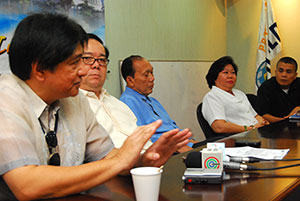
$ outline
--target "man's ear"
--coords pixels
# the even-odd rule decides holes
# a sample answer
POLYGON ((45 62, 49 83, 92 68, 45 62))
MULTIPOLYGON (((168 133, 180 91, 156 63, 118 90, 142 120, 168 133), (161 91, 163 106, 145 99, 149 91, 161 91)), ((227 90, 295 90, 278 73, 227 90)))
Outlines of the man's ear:
POLYGON ((31 76, 36 77, 34 78, 41 81, 44 80, 44 70, 42 70, 38 64, 38 62, 36 61, 34 62, 33 62, 31 66, 32 68, 31 76))
POLYGON ((127 76, 126 79, 127 86, 132 88, 134 85, 134 78, 130 76, 127 76))

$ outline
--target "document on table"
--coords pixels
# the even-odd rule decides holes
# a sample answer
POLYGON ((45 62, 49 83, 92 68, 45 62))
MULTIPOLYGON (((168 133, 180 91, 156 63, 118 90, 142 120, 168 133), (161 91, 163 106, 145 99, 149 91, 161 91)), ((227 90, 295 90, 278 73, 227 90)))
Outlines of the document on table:
POLYGON ((254 157, 264 159, 283 159, 285 155, 289 152, 289 149, 273 149, 255 148, 247 146, 243 147, 239 147, 225 148, 225 154, 230 156, 243 157, 254 157))

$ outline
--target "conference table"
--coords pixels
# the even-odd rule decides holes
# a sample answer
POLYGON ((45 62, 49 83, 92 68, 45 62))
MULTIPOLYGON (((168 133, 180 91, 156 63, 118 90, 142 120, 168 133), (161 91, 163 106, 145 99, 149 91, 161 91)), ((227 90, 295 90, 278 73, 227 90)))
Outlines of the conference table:
MULTIPOLYGON (((162 174, 159 201, 182 201, 186 200, 190 201, 194 200, 201 201, 212 201, 216 200, 221 201, 239 201, 282 200, 287 198, 294 193, 300 183, 300 166, 290 168, 266 171, 254 171, 226 170, 224 179, 221 184, 195 184, 185 185, 182 179, 182 177, 186 168, 183 159, 188 153, 184 153, 173 156, 165 165, 162 174)), ((261 141, 261 148, 290 149, 284 159, 291 159, 300 158, 300 122, 291 122, 285 120, 280 122, 257 129, 229 136, 218 141, 225 143, 226 147, 235 147, 235 140, 257 140, 261 141)), ((79 200, 90 201, 113 200, 120 201, 135 200, 133 184, 130 176, 117 176, 109 181, 90 190, 79 194, 54 200, 79 200)), ((269 161, 251 164, 257 167, 263 168, 284 166, 299 163, 300 161, 269 161)), ((192 151, 199 151, 207 146, 201 146, 192 151)))

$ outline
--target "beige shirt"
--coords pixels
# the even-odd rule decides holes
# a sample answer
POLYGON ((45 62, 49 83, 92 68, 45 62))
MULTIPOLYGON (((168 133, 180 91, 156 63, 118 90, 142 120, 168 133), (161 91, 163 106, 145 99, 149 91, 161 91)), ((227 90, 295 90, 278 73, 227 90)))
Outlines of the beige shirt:
MULTIPOLYGON (((91 108, 95 113, 96 117, 98 121, 106 130, 109 134, 116 148, 120 148, 129 135, 137 128, 136 124, 137 120, 134 114, 127 105, 122 102, 116 98, 112 96, 103 88, 100 95, 100 99, 96 96, 94 92, 90 92, 82 89, 80 90, 85 94, 89 101, 91 108)), ((149 141, 145 144, 143 152, 153 144, 149 141)))
POLYGON ((45 130, 53 129, 54 123, 54 114, 58 109, 59 117, 57 129, 58 148, 61 159, 61 166, 69 166, 80 165, 85 161, 87 162, 101 159, 114 148, 112 142, 104 128, 98 124, 86 98, 80 93, 75 97, 64 98, 57 102, 55 107, 49 107, 40 97, 36 95, 26 83, 13 75, 0 75, 0 95, 1 99, 0 104, 0 172, 1 175, 10 170, 19 167, 32 164, 41 165, 46 165, 49 154, 49 152, 41 125, 38 119, 40 118, 45 130))

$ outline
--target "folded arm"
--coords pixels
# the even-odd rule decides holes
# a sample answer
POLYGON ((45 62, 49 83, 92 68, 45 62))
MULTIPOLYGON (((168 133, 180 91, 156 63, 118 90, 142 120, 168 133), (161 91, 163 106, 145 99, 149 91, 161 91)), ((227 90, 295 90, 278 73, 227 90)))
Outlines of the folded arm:
POLYGON ((271 123, 273 123, 286 119, 295 114, 299 111, 300 111, 300 106, 296 106, 287 116, 281 117, 277 117, 270 114, 266 114, 262 115, 263 117, 264 118, 270 122, 271 123))
POLYGON ((293 115, 294 115, 300 111, 300 106, 296 106, 289 114, 290 115, 288 115, 283 118, 288 118, 293 115))
POLYGON ((285 119, 288 117, 277 117, 270 114, 266 114, 262 115, 262 117, 269 121, 270 123, 274 123, 285 119))
MULTIPOLYGON (((215 133, 235 133, 244 132, 245 130, 244 126, 238 125, 234 123, 228 122, 224 120, 216 120, 212 123, 211 127, 215 133)), ((252 129, 252 127, 247 127, 247 131, 248 130, 252 129)))

